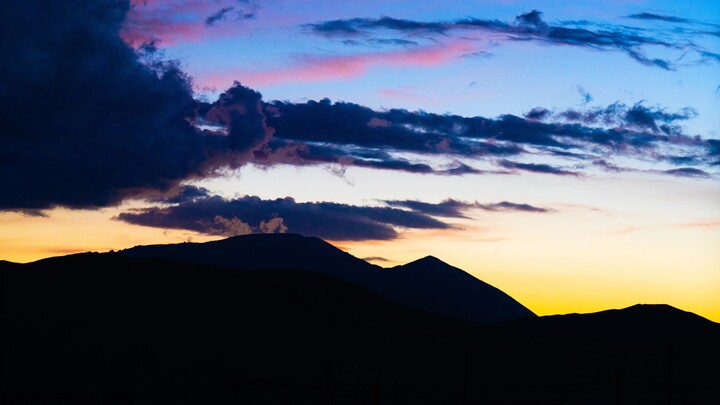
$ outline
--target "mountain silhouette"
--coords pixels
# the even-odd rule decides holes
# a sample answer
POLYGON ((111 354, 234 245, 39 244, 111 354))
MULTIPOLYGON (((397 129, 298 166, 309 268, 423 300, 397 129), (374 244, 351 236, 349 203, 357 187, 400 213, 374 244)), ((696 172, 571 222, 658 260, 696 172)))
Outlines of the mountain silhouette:
MULTIPOLYGON (((256 404, 327 404, 613 403, 719 403, 720 397, 720 324, 666 305, 641 305, 596 313, 521 318, 497 323, 476 323, 439 315, 402 305, 350 282, 314 270, 266 268, 247 271, 162 258, 133 258, 126 255, 88 253, 47 259, 27 264, 0 262, 0 401, 4 404, 95 403, 134 404, 256 404)), ((432 257, 402 266, 401 272, 445 272, 443 263, 432 257)))
POLYGON ((384 285, 389 287, 383 294, 401 303, 432 312, 478 322, 491 322, 536 316, 531 311, 500 290, 476 278, 462 270, 452 266, 432 256, 428 256, 410 263, 389 269, 383 274, 391 280, 384 285))
POLYGON ((158 257, 235 269, 301 269, 317 271, 350 281, 402 304, 442 315, 478 322, 494 322, 536 316, 531 311, 500 290, 481 281, 465 272, 431 256, 404 265, 387 269, 368 263, 345 252, 318 238, 291 234, 251 234, 210 242, 141 246, 118 252, 122 256, 138 258, 158 257))

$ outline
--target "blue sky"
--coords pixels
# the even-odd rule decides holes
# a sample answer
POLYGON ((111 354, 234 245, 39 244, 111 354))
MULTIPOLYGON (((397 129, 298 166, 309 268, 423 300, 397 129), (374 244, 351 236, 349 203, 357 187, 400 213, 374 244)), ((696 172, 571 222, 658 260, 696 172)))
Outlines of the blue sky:
MULTIPOLYGON (((388 66, 380 62, 372 64, 365 73, 343 78, 305 82, 288 78, 282 83, 250 85, 261 91, 266 99, 295 100, 327 97, 331 99, 355 102, 375 108, 394 107, 417 109, 440 113, 492 116, 509 113, 520 114, 536 106, 573 107, 584 101, 578 91, 580 86, 593 97, 591 104, 606 105, 618 101, 632 104, 641 101, 675 110, 691 105, 698 111, 698 117, 687 124, 688 128, 703 136, 717 130, 718 122, 712 111, 720 110, 720 95, 717 90, 718 66, 712 63, 693 66, 683 66, 671 71, 639 65, 618 50, 600 51, 574 47, 521 42, 508 43, 487 39, 479 40, 476 49, 492 53, 488 56, 462 58, 460 54, 434 66, 388 66)), ((408 49, 342 45, 343 38, 325 38, 308 33, 303 24, 346 18, 387 16, 422 21, 442 21, 465 18, 476 18, 512 22, 516 16, 538 8, 546 21, 560 25, 582 20, 606 30, 610 25, 632 27, 652 38, 662 35, 675 35, 678 41, 692 41, 711 49, 717 49, 720 39, 717 35, 683 36, 672 32, 679 27, 701 31, 717 32, 717 27, 707 26, 720 12, 720 7, 714 2, 694 2, 691 8, 684 2, 578 2, 532 2, 510 1, 499 4, 492 2, 447 2, 439 9, 435 3, 413 2, 412 8, 405 2, 364 2, 350 6, 332 6, 330 2, 272 2, 258 9, 256 19, 239 22, 239 35, 213 34, 213 27, 206 27, 208 39, 175 43, 169 38, 168 55, 179 58, 189 71, 201 78, 205 71, 228 72, 258 69, 283 69, 300 55, 322 56, 403 52, 408 49), (639 20, 626 17, 640 13, 652 13, 695 20, 693 24, 679 24, 657 20, 639 20)), ((686 51, 670 51, 648 46, 648 53, 667 56, 671 60, 681 57, 686 51)), ((422 33, 415 38, 422 42, 422 33)), ((203 86, 202 78, 196 84, 203 86)))

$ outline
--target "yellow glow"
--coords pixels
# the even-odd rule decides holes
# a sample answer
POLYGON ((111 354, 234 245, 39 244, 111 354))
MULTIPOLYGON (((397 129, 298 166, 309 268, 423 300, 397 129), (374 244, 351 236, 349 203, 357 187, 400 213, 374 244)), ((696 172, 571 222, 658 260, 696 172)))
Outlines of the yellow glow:
MULTIPOLYGON (((368 170, 348 170, 347 178, 340 178, 323 169, 280 168, 266 171, 248 167, 237 176, 205 184, 231 198, 241 190, 251 190, 263 198, 276 198, 291 195, 299 201, 336 201, 358 205, 377 204, 384 199, 415 199, 436 203, 447 198, 487 203, 508 201, 552 208, 554 213, 492 212, 479 210, 467 212, 468 219, 445 220, 455 225, 456 229, 434 231, 400 230, 400 238, 392 241, 333 242, 358 257, 381 256, 391 261, 377 263, 389 267, 433 255, 504 291, 538 314, 589 312, 625 307, 638 303, 666 303, 720 322, 720 188, 716 182, 646 177, 606 179, 581 178, 575 179, 529 176, 474 176, 464 177, 420 176, 390 172, 381 174, 368 170)), ((118 250, 142 244, 175 243, 188 240, 203 241, 220 238, 179 230, 167 230, 129 225, 112 219, 117 214, 140 206, 136 203, 97 211, 55 209, 47 213, 48 217, 29 217, 16 213, 0 213, 0 259, 22 262, 77 252, 118 250)))
POLYGON ((573 214, 555 214, 551 215, 494 213, 486 216, 484 227, 459 231, 430 232, 408 231, 401 240, 386 244, 344 243, 349 252, 359 257, 380 256, 392 260, 387 266, 402 264, 431 254, 506 292, 539 315, 579 312, 590 312, 630 306, 639 303, 664 303, 699 314, 715 321, 720 321, 720 256, 715 250, 720 244, 720 232, 718 227, 672 227, 617 235, 613 230, 616 226, 612 221, 583 225, 580 218, 573 218, 573 214))
POLYGON ((80 210, 55 209, 47 213, 49 217, 30 217, 10 212, 0 213, 0 259, 24 263, 48 257, 91 251, 103 252, 122 249, 144 244, 177 243, 189 240, 198 241, 214 240, 218 238, 187 231, 172 230, 135 226, 111 219, 129 206, 119 208, 94 211, 80 210))

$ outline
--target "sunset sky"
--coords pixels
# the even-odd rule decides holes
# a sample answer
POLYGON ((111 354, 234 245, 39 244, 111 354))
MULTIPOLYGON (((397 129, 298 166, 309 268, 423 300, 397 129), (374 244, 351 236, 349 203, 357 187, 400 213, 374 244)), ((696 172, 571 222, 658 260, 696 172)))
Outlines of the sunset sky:
POLYGON ((172 0, 29 2, 12 0, 3 4, 0 81, 0 259, 21 262, 78 252, 118 250, 141 244, 205 241, 254 232, 291 232, 320 237, 356 256, 388 268, 431 254, 497 287, 540 315, 620 308, 638 303, 666 303, 720 322, 720 1, 400 1, 172 0))

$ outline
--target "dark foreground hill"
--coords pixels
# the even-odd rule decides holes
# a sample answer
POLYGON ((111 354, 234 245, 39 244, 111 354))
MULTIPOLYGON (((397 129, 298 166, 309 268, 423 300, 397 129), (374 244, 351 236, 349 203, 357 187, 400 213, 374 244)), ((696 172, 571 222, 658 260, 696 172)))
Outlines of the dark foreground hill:
POLYGON ((461 270, 430 256, 409 264, 388 269, 373 265, 344 252, 321 239, 293 234, 254 234, 234 237, 214 242, 141 246, 119 252, 123 256, 139 258, 167 258, 187 262, 237 269, 267 269, 290 268, 318 271, 347 280, 399 303, 438 314, 478 322, 494 322, 535 316, 531 311, 500 290, 481 281, 461 270))
POLYGON ((0 263, 2 309, 0 390, 3 404, 28 403, 79 404, 286 404, 597 403, 688 403, 707 404, 720 402, 720 325, 668 306, 641 306, 592 314, 530 318, 494 324, 471 323, 408 308, 345 281, 318 272, 287 270, 240 271, 160 259, 136 259, 113 254, 80 254, 25 264, 0 263))

